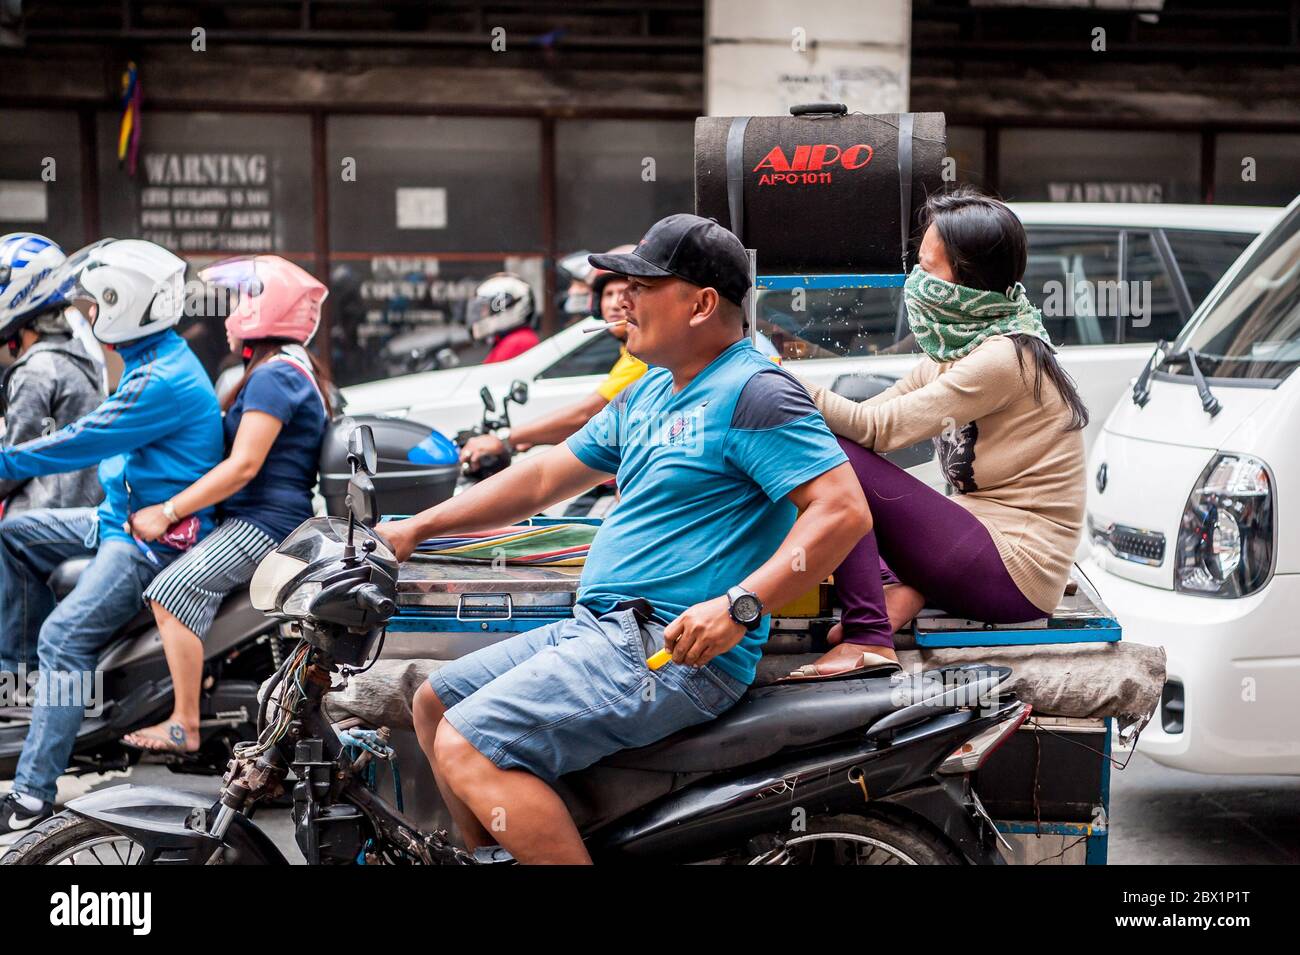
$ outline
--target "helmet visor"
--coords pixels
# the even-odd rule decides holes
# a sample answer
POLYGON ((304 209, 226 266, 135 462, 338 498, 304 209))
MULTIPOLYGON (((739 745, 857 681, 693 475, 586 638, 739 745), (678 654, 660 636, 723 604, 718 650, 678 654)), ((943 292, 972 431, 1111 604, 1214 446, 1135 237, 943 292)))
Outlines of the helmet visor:
POLYGON ((194 315, 224 320, 239 310, 240 304, 261 295, 265 288, 264 280, 260 277, 256 257, 246 256, 220 261, 200 271, 199 276, 202 283, 199 300, 194 303, 194 315))

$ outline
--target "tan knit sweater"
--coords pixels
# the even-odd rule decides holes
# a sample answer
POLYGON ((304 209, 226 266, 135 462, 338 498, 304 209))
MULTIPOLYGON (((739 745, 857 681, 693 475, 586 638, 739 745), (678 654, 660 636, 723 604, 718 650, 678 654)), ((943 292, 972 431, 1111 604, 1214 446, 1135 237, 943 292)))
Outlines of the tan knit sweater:
POLYGON ((987 527, 1013 581, 1032 604, 1050 614, 1062 597, 1082 528, 1085 497, 1085 455, 1082 431, 1066 431, 1071 412, 1050 380, 1043 378, 1040 405, 1033 394, 1034 364, 1029 354, 1021 371, 1012 339, 997 335, 955 362, 939 363, 925 357, 895 386, 860 404, 804 382, 832 432, 882 454, 933 437, 943 471, 956 493, 956 500, 987 527))

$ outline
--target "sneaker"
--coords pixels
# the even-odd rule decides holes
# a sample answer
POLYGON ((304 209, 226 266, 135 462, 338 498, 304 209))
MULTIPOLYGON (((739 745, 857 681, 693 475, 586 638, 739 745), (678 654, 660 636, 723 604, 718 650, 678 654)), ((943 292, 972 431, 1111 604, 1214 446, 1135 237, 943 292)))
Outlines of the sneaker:
POLYGON ((21 804, 14 794, 10 792, 0 803, 0 835, 24 831, 53 816, 54 808, 53 802, 43 802, 38 810, 30 811, 21 804))

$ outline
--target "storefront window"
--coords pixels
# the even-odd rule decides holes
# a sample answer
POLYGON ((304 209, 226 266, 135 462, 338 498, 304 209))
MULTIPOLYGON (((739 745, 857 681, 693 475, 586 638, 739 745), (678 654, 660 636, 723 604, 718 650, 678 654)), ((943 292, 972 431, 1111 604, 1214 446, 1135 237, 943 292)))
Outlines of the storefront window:
MULTIPOLYGON (((82 211, 81 145, 78 118, 74 112, 0 109, 0 235, 27 230, 45 235, 69 249, 79 248, 84 242, 84 221, 82 211)), ((0 347, 0 370, 10 363, 8 350, 0 347)))
POLYGON ((1300 193, 1300 134, 1238 133, 1224 133, 1216 135, 1214 202, 1232 204, 1285 206, 1300 193))
POLYGON ((561 254, 580 249, 601 251, 623 243, 636 243, 652 223, 669 214, 694 211, 693 159, 695 126, 691 120, 565 120, 556 123, 557 237, 561 254))
POLYGON ((959 126, 949 126, 947 130, 947 155, 955 161, 955 170, 956 182, 981 187, 986 187, 985 172, 985 131, 979 127, 959 126))
POLYGON ((1193 203, 1201 201, 1200 172, 1200 137, 1198 133, 1063 129, 1059 128, 1030 129, 1005 129, 999 132, 999 191, 1008 201, 1137 202, 1172 202, 1193 203))
POLYGON ((46 235, 67 248, 79 248, 85 240, 82 207, 81 138, 77 114, 66 111, 5 110, 0 110, 0 234, 18 231, 30 231, 46 235))
MULTIPOLYGON (((310 133, 308 117, 281 114, 153 112, 145 108, 135 175, 116 156, 119 114, 105 111, 98 116, 98 161, 101 226, 105 234, 118 238, 142 238, 170 249, 198 269, 226 256, 273 252, 284 256, 312 272, 315 268, 310 133)), ((179 329, 213 376, 236 361, 229 352, 221 322, 210 319, 183 322, 179 329)))
POLYGON ((532 285, 539 309, 544 305, 540 122, 532 119, 333 116, 326 125, 331 258, 332 357, 336 380, 348 384, 443 367, 451 355, 462 364, 481 360, 487 343, 472 343, 464 322, 465 305, 481 280, 498 271, 517 272, 532 285))

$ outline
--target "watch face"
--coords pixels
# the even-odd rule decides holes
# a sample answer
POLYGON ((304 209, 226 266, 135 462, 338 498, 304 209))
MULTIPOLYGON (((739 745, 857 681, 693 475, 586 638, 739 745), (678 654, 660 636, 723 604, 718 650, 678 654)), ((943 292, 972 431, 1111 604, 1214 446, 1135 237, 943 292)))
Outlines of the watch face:
POLYGON ((758 619, 761 614, 761 605, 757 598, 752 595, 747 594, 738 597, 733 604, 733 611, 735 616, 740 622, 748 623, 758 619))

